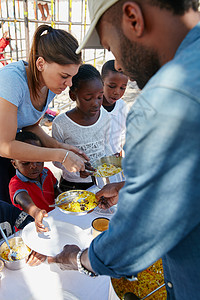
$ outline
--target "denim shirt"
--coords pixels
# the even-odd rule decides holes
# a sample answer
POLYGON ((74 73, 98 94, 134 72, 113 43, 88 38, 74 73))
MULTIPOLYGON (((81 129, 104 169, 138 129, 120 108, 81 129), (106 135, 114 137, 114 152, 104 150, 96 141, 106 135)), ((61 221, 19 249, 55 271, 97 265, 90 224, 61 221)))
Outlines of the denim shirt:
POLYGON ((117 211, 110 223, 109 230, 103 233, 92 242, 89 249, 89 259, 95 272, 115 277, 129 276, 134 275, 146 268, 161 257, 163 261, 164 273, 167 291, 169 299, 192 300, 200 299, 200 22, 187 35, 180 45, 173 59, 162 67, 151 79, 145 87, 130 110, 127 120, 127 129, 124 160, 123 165, 126 181, 124 188, 120 191, 117 211))

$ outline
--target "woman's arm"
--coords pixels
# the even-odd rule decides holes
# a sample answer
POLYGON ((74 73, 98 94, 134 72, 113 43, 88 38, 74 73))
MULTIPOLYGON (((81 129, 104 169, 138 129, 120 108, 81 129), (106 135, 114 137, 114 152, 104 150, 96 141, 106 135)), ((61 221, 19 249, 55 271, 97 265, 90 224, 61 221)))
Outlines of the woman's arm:
POLYGON ((31 126, 25 127, 24 130, 30 131, 36 134, 40 139, 41 140, 44 147, 53 148, 60 148, 64 149, 69 150, 77 154, 87 160, 89 160, 89 159, 81 150, 74 146, 67 144, 58 142, 58 141, 47 134, 42 128, 39 124, 39 121, 38 123, 31 126))
MULTIPOLYGON (((0 155, 4 157, 16 159, 26 161, 57 161, 62 162, 66 154, 66 149, 60 148, 51 148, 39 147, 31 145, 26 143, 20 142, 15 140, 17 129, 17 107, 11 103, 0 97, 0 155)), ((63 164, 66 169, 71 172, 76 172, 85 169, 85 160, 77 155, 70 150, 69 153, 64 163, 63 164)), ((54 144, 56 147, 57 143, 54 144)))
POLYGON ((46 211, 47 210, 42 210, 36 206, 27 192, 23 191, 22 191, 18 193, 15 198, 15 202, 21 206, 24 211, 30 215, 35 219, 35 223, 37 232, 44 232, 48 231, 48 228, 45 228, 45 227, 42 222, 43 218, 43 217, 47 217, 48 215, 46 211))

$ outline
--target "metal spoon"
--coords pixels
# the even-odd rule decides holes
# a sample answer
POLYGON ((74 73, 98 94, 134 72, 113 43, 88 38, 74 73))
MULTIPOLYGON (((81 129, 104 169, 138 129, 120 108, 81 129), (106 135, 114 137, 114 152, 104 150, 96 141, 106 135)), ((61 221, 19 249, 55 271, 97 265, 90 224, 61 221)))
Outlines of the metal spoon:
POLYGON ((51 207, 58 207, 64 205, 62 204, 66 204, 69 203, 74 200, 75 196, 68 196, 65 200, 59 203, 55 203, 48 206, 51 207))
MULTIPOLYGON (((58 207, 64 205, 62 204, 67 204, 73 201, 76 197, 72 196, 70 197, 69 197, 64 201, 59 203, 55 203, 48 206, 50 207, 58 207)), ((84 202, 85 198, 79 198, 77 202, 81 202, 83 200, 84 202)))
POLYGON ((3 237, 10 251, 8 257, 9 260, 13 260, 13 261, 17 260, 17 252, 13 251, 11 248, 7 238, 1 226, 0 225, 0 230, 3 237))

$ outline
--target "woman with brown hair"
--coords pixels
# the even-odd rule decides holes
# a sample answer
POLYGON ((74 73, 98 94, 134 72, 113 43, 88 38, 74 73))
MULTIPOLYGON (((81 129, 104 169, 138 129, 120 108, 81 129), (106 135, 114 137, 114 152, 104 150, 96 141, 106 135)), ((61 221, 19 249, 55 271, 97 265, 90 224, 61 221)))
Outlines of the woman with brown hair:
POLYGON ((0 199, 9 202, 8 185, 10 179, 14 174, 11 170, 10 158, 25 161, 33 161, 37 162, 50 161, 56 161, 61 162, 66 169, 71 172, 84 171, 85 167, 84 163, 88 158, 79 150, 75 147, 58 142, 45 133, 39 125, 39 122, 47 109, 49 104, 55 96, 65 90, 67 86, 71 86, 71 82, 72 78, 77 72, 81 63, 81 55, 74 53, 78 46, 77 40, 69 33, 60 29, 54 29, 47 25, 41 25, 37 29, 34 35, 28 63, 22 60, 8 65, 0 70, 0 168, 0 199), (15 140, 16 133, 25 128, 37 134, 41 140, 44 147, 38 147, 25 143, 20 142, 15 140))

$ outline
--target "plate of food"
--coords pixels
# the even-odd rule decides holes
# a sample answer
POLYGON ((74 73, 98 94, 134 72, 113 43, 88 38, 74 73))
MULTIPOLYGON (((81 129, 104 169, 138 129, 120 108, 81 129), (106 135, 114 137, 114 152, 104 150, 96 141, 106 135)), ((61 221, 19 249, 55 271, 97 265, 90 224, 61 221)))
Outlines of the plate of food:
POLYGON ((43 219, 43 224, 47 227, 49 231, 44 233, 38 233, 36 230, 35 223, 33 222, 26 225, 22 231, 22 238, 25 244, 31 249, 35 251, 44 255, 53 256, 61 252, 65 244, 69 244, 70 245, 74 244, 80 247, 80 248, 84 248, 88 246, 90 242, 90 238, 86 232, 80 227, 66 222, 62 222, 55 220, 50 216, 43 219))
POLYGON ((68 214, 79 215, 83 215, 88 213, 94 210, 98 204, 96 198, 95 194, 89 191, 83 190, 69 190, 71 191, 64 192, 59 195, 56 199, 55 204, 61 211, 68 214))
MULTIPOLYGON (((124 295, 130 293, 130 299, 144 299, 148 298, 149 300, 158 299, 167 299, 167 295, 165 286, 164 282, 164 278, 162 260, 160 259, 152 265, 146 269, 142 271, 137 274, 137 280, 131 281, 123 277, 119 279, 111 278, 111 287, 110 289, 112 294, 112 288, 114 289, 115 293, 118 297, 118 299, 124 299, 124 295)), ((129 299, 128 297, 127 295, 127 299, 129 299)))

